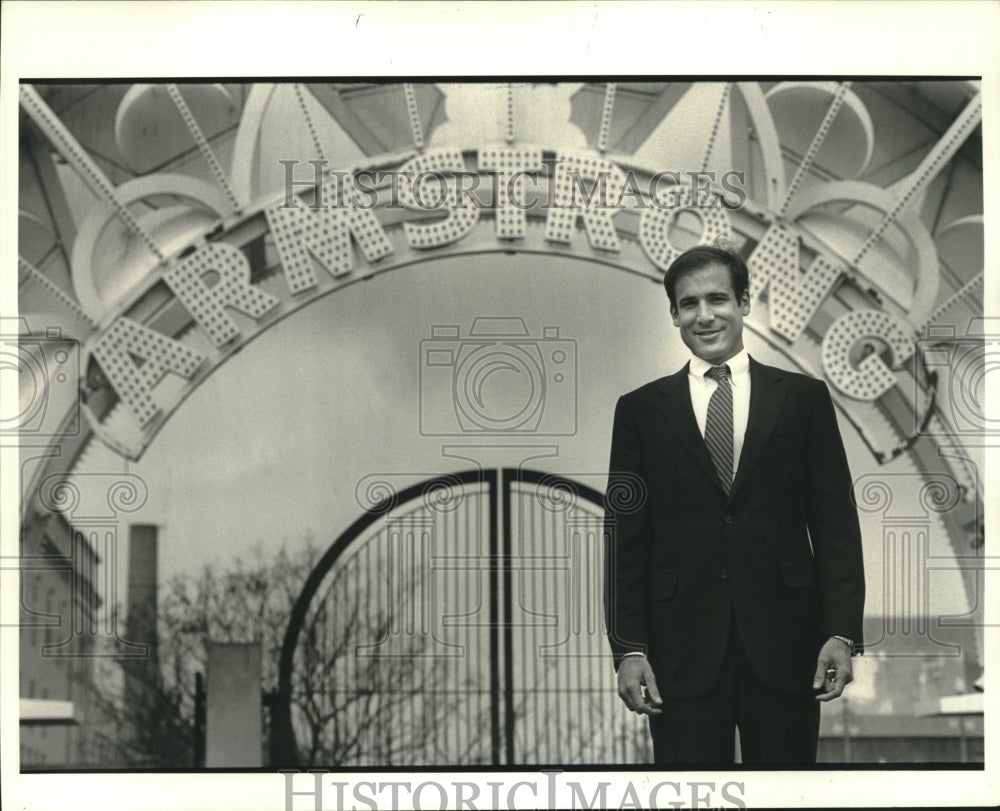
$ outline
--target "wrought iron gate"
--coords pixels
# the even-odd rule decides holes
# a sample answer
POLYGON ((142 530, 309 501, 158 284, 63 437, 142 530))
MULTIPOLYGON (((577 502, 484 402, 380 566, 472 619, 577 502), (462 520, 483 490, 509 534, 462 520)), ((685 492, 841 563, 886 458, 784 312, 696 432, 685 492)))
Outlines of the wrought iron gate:
POLYGON ((642 763, 650 756, 644 724, 620 705, 603 630, 603 496, 579 481, 522 469, 465 471, 424 481, 399 492, 374 480, 365 489, 374 504, 327 551, 309 577, 290 620, 280 663, 278 696, 272 722, 272 764, 291 766, 414 766, 586 764, 642 763))

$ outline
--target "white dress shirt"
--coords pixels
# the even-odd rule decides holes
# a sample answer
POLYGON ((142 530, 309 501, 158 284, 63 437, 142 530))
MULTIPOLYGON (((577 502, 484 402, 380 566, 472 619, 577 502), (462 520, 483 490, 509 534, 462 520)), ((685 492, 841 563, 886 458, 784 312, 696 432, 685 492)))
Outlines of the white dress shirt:
MULTIPOLYGON (((732 469, 734 477, 738 467, 748 421, 750 393, 749 356, 745 348, 725 363, 730 370, 733 399, 733 464, 732 469)), ((714 378, 704 376, 706 372, 715 365, 724 364, 712 364, 696 356, 692 356, 689 367, 689 386, 693 408, 699 429, 703 437, 706 431, 707 413, 709 399, 719 384, 714 378)))

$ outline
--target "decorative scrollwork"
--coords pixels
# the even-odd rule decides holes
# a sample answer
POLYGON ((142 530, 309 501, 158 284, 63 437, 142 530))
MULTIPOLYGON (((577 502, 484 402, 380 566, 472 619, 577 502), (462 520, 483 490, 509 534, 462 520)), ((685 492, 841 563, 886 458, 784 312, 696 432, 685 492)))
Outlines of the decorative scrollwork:
POLYGON ((442 513, 454 512, 463 502, 465 497, 465 493, 462 483, 456 476, 443 476, 434 479, 427 483, 422 492, 422 498, 425 507, 433 512, 442 513))
POLYGON ((879 478, 868 478, 859 487, 854 487, 854 501, 857 507, 861 510, 874 513, 885 512, 893 502, 893 494, 892 489, 886 480, 879 478))
POLYGON ((58 512, 69 515, 73 514, 80 504, 81 496, 79 488, 62 473, 48 475, 41 483, 39 487, 39 500, 44 507, 52 512, 58 512))
POLYGON ((144 480, 137 476, 131 475, 127 478, 115 480, 108 488, 106 492, 107 502, 112 511, 129 513, 138 511, 144 506, 148 498, 148 489, 144 480))
POLYGON ((398 500, 398 492, 394 484, 379 474, 373 474, 360 480, 355 491, 355 496, 358 503, 365 511, 389 512, 397 506, 398 500))
POLYGON ((567 512, 576 507, 579 499, 579 493, 573 482, 558 476, 545 476, 540 481, 535 493, 535 497, 540 506, 548 512, 567 512))
POLYGON ((604 500, 606 509, 615 514, 624 515, 636 513, 646 505, 647 493, 645 482, 638 475, 627 473, 613 472, 609 477, 609 481, 604 500))
POLYGON ((955 508, 961 500, 963 495, 963 489, 956 480, 950 477, 936 476, 929 480, 920 488, 919 495, 920 503, 925 511, 941 513, 947 512, 955 508))

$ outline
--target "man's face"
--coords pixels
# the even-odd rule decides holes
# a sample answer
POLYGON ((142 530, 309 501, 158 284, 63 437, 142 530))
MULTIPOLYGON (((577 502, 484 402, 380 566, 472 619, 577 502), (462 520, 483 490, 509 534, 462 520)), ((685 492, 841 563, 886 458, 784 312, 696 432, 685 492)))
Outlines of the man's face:
POLYGON ((684 275, 677 281, 675 289, 676 307, 670 308, 674 325, 679 327, 682 339, 694 355, 714 365, 726 362, 742 350, 743 317, 749 313, 749 296, 745 293, 741 300, 736 299, 728 269, 720 263, 711 263, 684 275))

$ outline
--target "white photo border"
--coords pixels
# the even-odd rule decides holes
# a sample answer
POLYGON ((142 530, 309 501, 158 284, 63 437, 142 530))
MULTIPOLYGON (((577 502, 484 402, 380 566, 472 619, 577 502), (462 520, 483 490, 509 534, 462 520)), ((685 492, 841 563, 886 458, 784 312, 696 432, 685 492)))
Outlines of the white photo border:
MULTIPOLYGON (((996 184, 1000 167, 1000 61, 995 36, 1000 27, 1000 2, 880 2, 542 2, 538 3, 352 2, 233 2, 3 2, 0 54, 0 176, 2 231, 0 295, 5 315, 16 314, 17 153, 18 83, 23 80, 313 76, 446 78, 451 77, 712 76, 982 76, 986 223, 1000 222, 996 184)), ((0 760, 5 807, 30 809, 275 809, 312 807, 306 796, 286 806, 286 777, 274 772, 203 773, 18 774, 17 635, 17 589, 2 590, 2 671, 0 760)), ((743 784, 738 794, 746 807, 937 805, 991 805, 1000 802, 997 768, 999 686, 986 689, 985 764, 984 770, 838 770, 794 773, 737 771, 652 774, 643 772, 563 773, 559 779, 583 782, 589 798, 600 780, 646 787, 662 780, 743 784)), ((514 807, 536 807, 548 801, 546 775, 539 772, 456 772, 447 774, 351 773, 336 778, 353 783, 382 780, 504 782, 503 803, 518 780, 536 784, 513 795, 514 807)), ((1 454, 3 554, 17 554, 17 457, 1 454)), ((1000 316, 1000 251, 995 231, 986 228, 986 316, 1000 316)), ((996 627, 1000 626, 1000 600, 987 601, 987 673, 997 660, 996 627)), ((996 543, 998 501, 987 496, 987 544, 996 543)), ((1000 494, 996 465, 987 468, 985 493, 1000 494)), ((555 800, 564 806, 570 799, 561 786, 555 800)), ((1000 391, 988 394, 995 412, 1000 391)))

